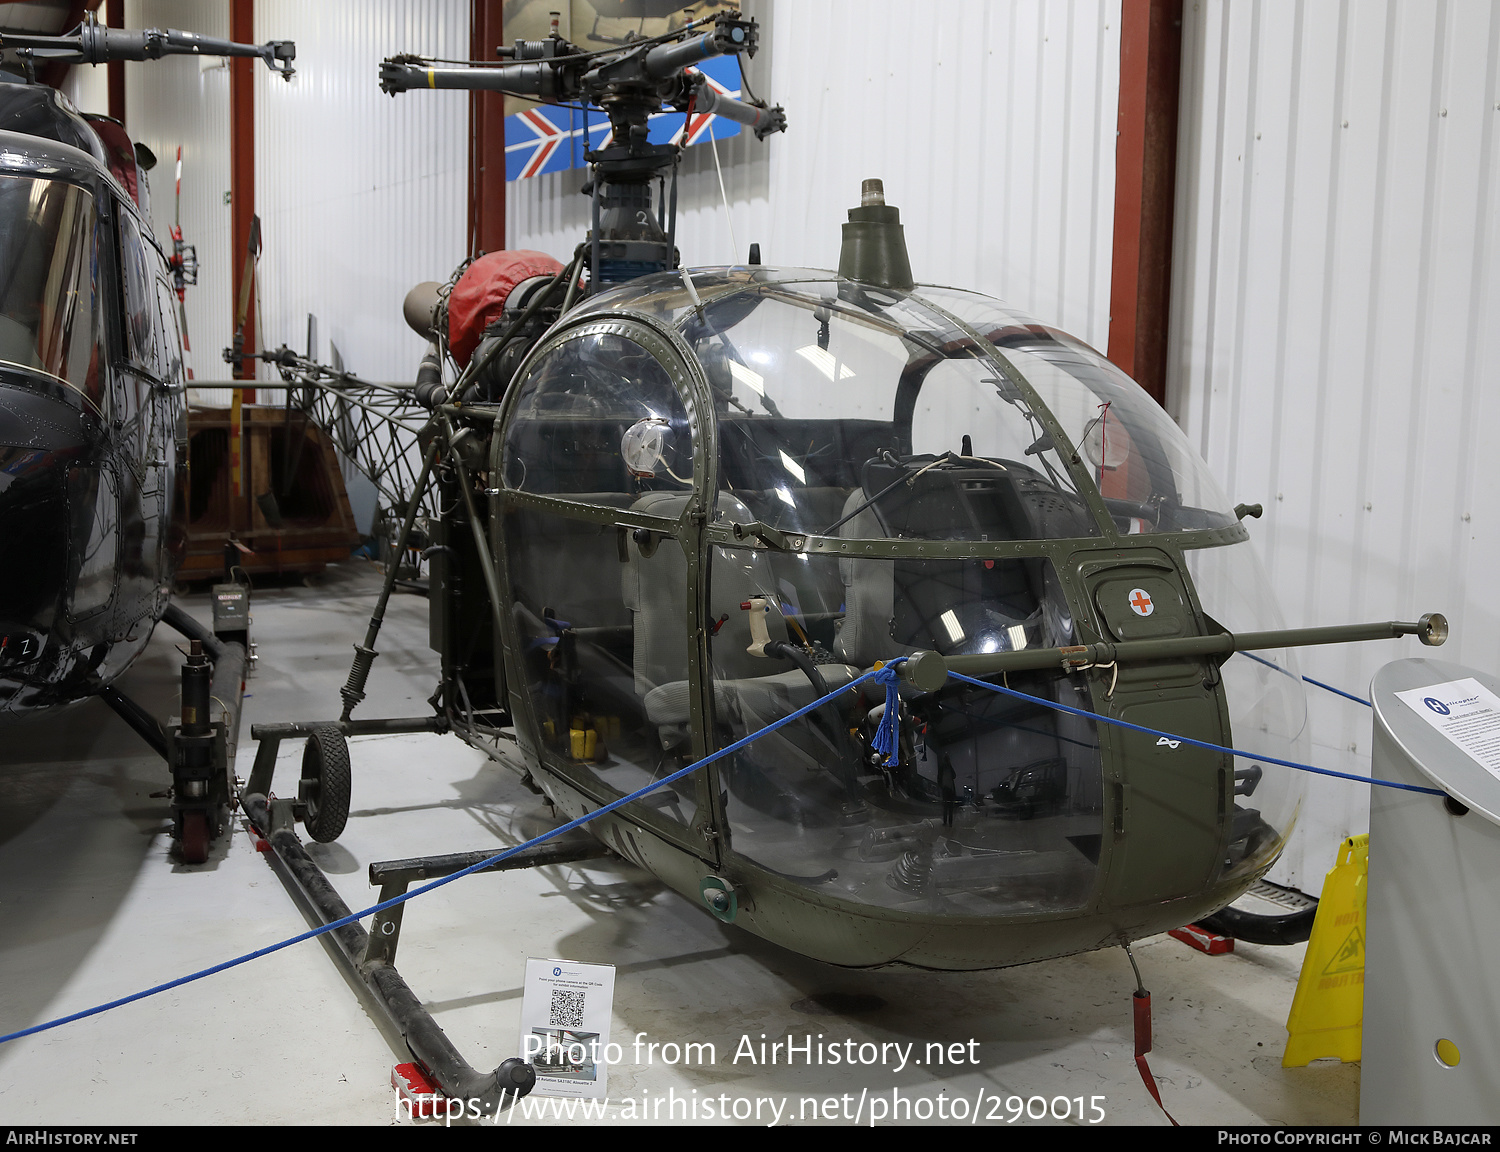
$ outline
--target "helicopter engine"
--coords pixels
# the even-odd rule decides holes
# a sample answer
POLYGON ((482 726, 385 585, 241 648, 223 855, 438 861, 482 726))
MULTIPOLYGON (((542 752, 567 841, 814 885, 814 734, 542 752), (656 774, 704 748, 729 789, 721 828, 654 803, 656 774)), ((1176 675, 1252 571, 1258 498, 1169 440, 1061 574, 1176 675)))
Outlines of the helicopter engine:
POLYGON ((561 299, 533 309, 550 283, 564 270, 561 264, 540 252, 508 250, 483 255, 461 266, 432 301, 429 285, 413 292, 430 292, 407 310, 416 314, 418 331, 443 341, 458 368, 477 365, 472 381, 459 397, 465 403, 498 401, 527 352, 561 314, 561 299))

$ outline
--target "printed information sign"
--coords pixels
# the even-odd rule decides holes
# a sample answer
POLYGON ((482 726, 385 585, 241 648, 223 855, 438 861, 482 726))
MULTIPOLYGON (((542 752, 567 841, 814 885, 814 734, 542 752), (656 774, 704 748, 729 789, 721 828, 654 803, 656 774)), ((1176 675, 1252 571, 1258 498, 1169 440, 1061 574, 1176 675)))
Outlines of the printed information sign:
POLYGON ((573 1098, 603 1098, 607 1092, 607 1064, 604 1051, 608 1048, 615 975, 615 966, 554 959, 531 958, 527 960, 521 1016, 520 1056, 534 1066, 538 1077, 533 1094, 573 1098))
POLYGON ((1500 699, 1472 677, 1396 693, 1395 695, 1460 749, 1500 780, 1500 699))

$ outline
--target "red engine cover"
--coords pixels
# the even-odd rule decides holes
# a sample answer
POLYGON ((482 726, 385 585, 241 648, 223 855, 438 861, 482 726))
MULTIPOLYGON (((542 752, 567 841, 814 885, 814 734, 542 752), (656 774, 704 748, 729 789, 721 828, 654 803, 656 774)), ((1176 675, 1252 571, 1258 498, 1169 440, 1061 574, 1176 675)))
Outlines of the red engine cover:
POLYGON ((448 340, 451 353, 460 366, 466 365, 482 337, 485 327, 501 315, 508 295, 521 282, 537 276, 553 276, 562 271, 563 265, 546 254, 529 250, 503 251, 481 256, 467 268, 451 292, 448 305, 448 340))

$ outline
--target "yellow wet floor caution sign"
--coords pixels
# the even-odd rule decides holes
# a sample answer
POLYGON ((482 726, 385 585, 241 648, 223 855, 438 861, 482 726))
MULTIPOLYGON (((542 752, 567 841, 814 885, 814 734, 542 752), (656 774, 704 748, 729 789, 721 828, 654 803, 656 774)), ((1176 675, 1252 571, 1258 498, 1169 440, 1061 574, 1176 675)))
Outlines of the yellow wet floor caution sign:
POLYGON ((1365 937, 1369 836, 1365 834, 1344 840, 1335 867, 1327 874, 1287 1024, 1289 1035, 1282 1066, 1298 1068, 1323 1057, 1335 1057, 1347 1063, 1360 1061, 1365 963, 1365 937))

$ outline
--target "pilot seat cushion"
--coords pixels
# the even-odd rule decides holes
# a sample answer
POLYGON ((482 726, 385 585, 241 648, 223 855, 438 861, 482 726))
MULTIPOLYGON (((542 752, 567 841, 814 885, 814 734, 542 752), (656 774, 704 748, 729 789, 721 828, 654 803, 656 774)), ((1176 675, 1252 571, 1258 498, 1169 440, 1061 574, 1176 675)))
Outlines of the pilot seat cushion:
MULTIPOLYGON (((715 711, 740 736, 813 701, 815 697, 807 676, 783 660, 754 656, 747 651, 751 638, 747 614, 739 605, 753 596, 766 596, 776 603, 775 582, 765 555, 749 548, 714 555, 709 612, 714 618, 727 617, 712 641, 715 711)), ((634 667, 636 688, 648 717, 661 728, 664 744, 679 735, 673 729, 689 721, 690 684, 687 678, 689 634, 685 625, 688 567, 676 540, 663 539, 648 558, 631 538, 623 578, 623 600, 635 615, 634 667)), ((688 493, 654 492, 641 496, 632 510, 675 520, 688 505, 688 493)), ((819 668, 830 689, 843 686, 859 673, 848 665, 828 664, 819 668)), ((731 494, 719 493, 720 514, 749 522, 749 510, 731 494)), ((773 611, 766 621, 772 639, 787 640, 786 624, 779 611, 773 611)))
MULTIPOLYGON (((896 643, 891 634, 895 597, 893 564, 889 561, 839 557, 839 570, 845 589, 845 615, 838 628, 834 648, 839 657, 862 668, 872 667, 875 662, 911 654, 915 649, 896 643)), ((886 535, 873 509, 867 508, 853 517, 840 528, 840 535, 847 539, 880 539, 886 535)), ((855 489, 846 500, 842 515, 849 515, 869 498, 863 489, 855 489)))

